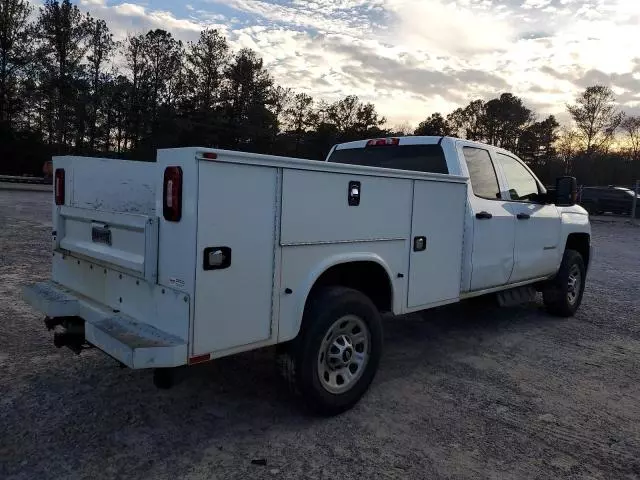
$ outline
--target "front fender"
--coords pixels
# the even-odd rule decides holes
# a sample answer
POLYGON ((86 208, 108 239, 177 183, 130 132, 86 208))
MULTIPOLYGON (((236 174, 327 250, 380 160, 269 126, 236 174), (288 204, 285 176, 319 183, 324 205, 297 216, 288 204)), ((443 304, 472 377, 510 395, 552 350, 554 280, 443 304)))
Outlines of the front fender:
MULTIPOLYGON (((576 233, 587 234, 591 238, 591 226, 589 221, 589 217, 585 210, 581 208, 579 210, 573 209, 561 210, 561 217, 562 221, 561 232, 561 244, 563 248, 559 252, 559 257, 557 263, 557 268, 559 268, 561 263, 564 252, 570 235, 576 233)), ((593 248, 591 242, 589 242, 590 248, 590 260, 593 259, 593 248)), ((592 262, 590 261, 588 268, 592 262)))

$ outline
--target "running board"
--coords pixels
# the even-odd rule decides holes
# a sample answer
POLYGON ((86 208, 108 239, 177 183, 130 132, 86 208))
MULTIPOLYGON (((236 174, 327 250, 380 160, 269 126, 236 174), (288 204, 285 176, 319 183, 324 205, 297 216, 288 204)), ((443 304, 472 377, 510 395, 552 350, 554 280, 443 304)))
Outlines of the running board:
POLYGON ((501 291, 496 294, 500 307, 509 307, 534 302, 537 294, 536 290, 531 286, 524 286, 502 291, 501 291))

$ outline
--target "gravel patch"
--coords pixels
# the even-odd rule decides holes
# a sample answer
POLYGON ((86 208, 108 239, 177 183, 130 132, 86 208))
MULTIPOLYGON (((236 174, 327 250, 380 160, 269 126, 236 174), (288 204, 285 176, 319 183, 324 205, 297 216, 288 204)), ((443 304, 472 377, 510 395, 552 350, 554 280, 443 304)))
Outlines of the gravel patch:
POLYGON ((545 314, 540 304, 498 310, 491 302, 479 300, 385 321, 385 352, 379 372, 368 394, 354 409, 339 417, 324 419, 308 417, 277 379, 271 350, 246 353, 189 369, 189 377, 168 392, 153 388, 150 372, 120 369, 112 359, 94 349, 77 357, 66 349, 56 350, 40 316, 19 298, 24 284, 47 278, 50 266, 50 194, 0 190, 0 479, 120 478, 141 479, 373 478, 431 479, 446 478, 522 479, 527 478, 574 478, 615 479, 640 478, 640 281, 640 228, 622 223, 593 223, 595 253, 582 306, 574 319, 556 319, 545 314))

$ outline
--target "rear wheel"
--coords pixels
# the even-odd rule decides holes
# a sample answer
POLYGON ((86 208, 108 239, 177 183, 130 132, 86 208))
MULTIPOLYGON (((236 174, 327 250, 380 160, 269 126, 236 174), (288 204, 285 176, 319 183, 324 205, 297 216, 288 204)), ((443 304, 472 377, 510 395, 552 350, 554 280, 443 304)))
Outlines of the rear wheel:
POLYGON ((316 412, 323 415, 335 415, 350 409, 366 392, 376 373, 382 353, 382 328, 380 314, 369 298, 358 291, 342 287, 328 287, 314 294, 305 310, 301 331, 285 353, 287 358, 279 360, 285 368, 285 377, 292 383, 295 390, 300 393, 307 404, 316 412))
POLYGON ((585 286, 586 272, 582 256, 576 250, 566 249, 564 255, 560 268, 555 278, 546 285, 543 291, 543 299, 548 312, 554 315, 566 317, 574 315, 581 303, 585 286))

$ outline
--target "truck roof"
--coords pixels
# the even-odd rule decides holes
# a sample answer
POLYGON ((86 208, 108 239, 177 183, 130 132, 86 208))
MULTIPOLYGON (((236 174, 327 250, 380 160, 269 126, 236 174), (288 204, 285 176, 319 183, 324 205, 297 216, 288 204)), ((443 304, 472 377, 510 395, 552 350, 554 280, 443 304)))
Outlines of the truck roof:
POLYGON ((427 145, 440 144, 447 140, 453 143, 459 140, 468 144, 472 144, 481 147, 489 147, 498 151, 512 155, 516 154, 500 147, 486 143, 453 136, 410 136, 394 136, 371 138, 348 142, 338 143, 332 148, 327 157, 335 150, 362 148, 366 147, 369 142, 377 140, 388 139, 397 139, 399 145, 427 145))

